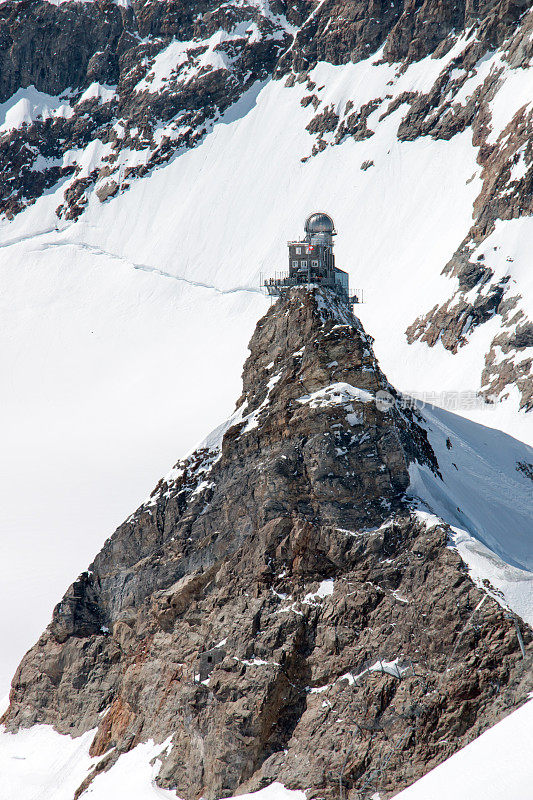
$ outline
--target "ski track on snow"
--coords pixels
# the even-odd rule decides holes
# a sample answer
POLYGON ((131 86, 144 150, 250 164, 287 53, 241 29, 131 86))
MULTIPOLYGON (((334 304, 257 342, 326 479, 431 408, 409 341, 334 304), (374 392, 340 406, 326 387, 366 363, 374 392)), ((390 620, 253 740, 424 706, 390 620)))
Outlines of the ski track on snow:
POLYGON ((18 236, 0 243, 0 249, 2 249, 17 245, 30 240, 34 240, 47 235, 55 233, 61 233, 62 231, 53 225, 52 227, 24 235, 18 236))
MULTIPOLYGON (((138 263, 132 261, 123 256, 86 243, 67 240, 63 242, 55 242, 47 243, 40 247, 39 250, 50 249, 57 247, 72 247, 77 248, 98 256, 104 256, 117 261, 130 267, 135 270, 156 274, 161 277, 166 278, 185 283, 191 286, 211 290, 220 295, 229 295, 241 292, 245 292, 259 294, 263 294, 262 289, 258 287, 240 286, 225 290, 219 288, 214 285, 189 279, 183 276, 173 274, 150 265, 138 263)), ((35 236, 22 237, 19 241, 23 241, 27 238, 35 238, 35 236)), ((53 231, 43 231, 40 236, 45 235, 53 231)), ((4 247, 8 245, 0 245, 0 247, 4 247)))

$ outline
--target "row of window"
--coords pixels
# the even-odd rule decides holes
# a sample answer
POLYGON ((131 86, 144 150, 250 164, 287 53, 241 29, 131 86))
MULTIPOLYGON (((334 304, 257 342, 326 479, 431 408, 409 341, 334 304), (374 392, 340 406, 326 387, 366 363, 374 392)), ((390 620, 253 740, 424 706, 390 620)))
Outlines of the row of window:
MULTIPOLYGON (((299 261, 296 260, 292 261, 292 267, 296 269, 297 268, 299 267, 307 269, 308 265, 308 262, 304 260, 305 261, 299 261)), ((312 260, 311 263, 311 268, 318 268, 319 264, 318 260, 312 260)))
POLYGON ((294 248, 294 250, 296 255, 307 254, 318 248, 312 247, 298 247, 298 246, 294 248))

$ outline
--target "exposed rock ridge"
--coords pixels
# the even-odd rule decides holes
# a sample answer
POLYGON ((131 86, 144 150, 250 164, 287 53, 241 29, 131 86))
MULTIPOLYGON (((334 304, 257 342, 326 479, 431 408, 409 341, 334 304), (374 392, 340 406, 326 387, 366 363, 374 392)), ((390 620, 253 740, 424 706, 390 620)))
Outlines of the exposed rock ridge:
MULTIPOLYGON (((243 392, 234 414, 189 456, 175 466, 166 478, 162 479, 147 502, 112 536, 90 568, 92 584, 98 580, 100 593, 107 596, 108 619, 95 619, 95 626, 113 623, 117 613, 156 587, 154 581, 167 583, 200 566, 205 566, 273 518, 296 515, 322 525, 334 520, 347 527, 373 526, 383 521, 398 505, 409 482, 408 465, 415 457, 439 470, 425 434, 410 410, 410 418, 395 407, 387 413, 380 412, 373 401, 376 391, 383 390, 396 394, 379 368, 369 338, 349 308, 330 295, 317 289, 315 294, 295 290, 281 312, 278 304, 258 324, 243 371, 243 392), (160 553, 180 525, 180 553, 162 568, 160 553), (229 529, 221 537, 218 532, 222 512, 229 529), (140 564, 142 575, 132 574, 131 566, 140 564), (233 485, 239 487, 235 502, 231 501, 233 485)), ((58 633, 73 618, 62 605, 55 615, 58 633)))
MULTIPOLYGON (((163 755, 158 782, 184 798, 219 798, 281 779, 289 787, 311 789, 311 796, 337 797, 340 782, 349 798, 387 797, 433 767, 521 701, 531 689, 531 631, 522 625, 527 657, 522 659, 514 625, 499 606, 474 586, 449 542, 445 525, 424 526, 404 502, 408 464, 416 459, 439 469, 425 435, 411 411, 381 410, 375 394, 384 389, 394 394, 373 355, 371 341, 349 309, 325 291, 299 289, 274 305, 257 326, 243 373, 243 392, 234 415, 160 482, 149 499, 117 531, 55 609, 52 622, 17 670, 4 723, 12 730, 42 721, 72 735, 98 727, 91 753, 105 756, 96 769, 108 768, 125 752, 142 740, 173 741, 163 755)), ((90 774, 79 789, 79 797, 91 782, 90 774)))
POLYGON ((363 0, 348 3, 344 0, 332 0, 318 4, 315 10, 299 29, 293 47, 280 59, 279 70, 291 68, 296 72, 303 72, 313 67, 319 61, 342 64, 363 59, 382 46, 384 58, 388 61, 410 63, 431 54, 440 55, 450 49, 452 36, 461 31, 474 30, 481 50, 498 49, 513 30, 528 7, 528 0, 518 0, 510 3, 506 0, 499 0, 476 3, 466 0, 460 2, 399 0, 383 0, 379 2, 363 0))

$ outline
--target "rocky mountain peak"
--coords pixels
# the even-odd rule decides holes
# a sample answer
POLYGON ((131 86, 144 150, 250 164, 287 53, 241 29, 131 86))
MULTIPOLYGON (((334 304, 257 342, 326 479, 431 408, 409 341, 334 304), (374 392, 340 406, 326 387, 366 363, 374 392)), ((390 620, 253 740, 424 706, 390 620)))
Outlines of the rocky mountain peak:
POLYGON ((359 388, 374 391, 387 385, 385 378, 380 372, 371 348, 372 339, 364 333, 361 325, 348 306, 331 293, 317 289, 309 291, 296 289, 282 302, 276 303, 258 324, 249 345, 250 355, 244 366, 243 377, 243 394, 238 403, 255 401, 254 395, 260 373, 267 379, 272 372, 287 373, 284 377, 284 383, 292 382, 287 370, 296 362, 298 370, 292 373, 305 391, 312 392, 336 381, 354 382, 359 388))
POLYGON ((345 790, 350 798, 366 798, 378 789, 384 798, 415 779, 482 730, 530 691, 531 634, 523 625, 526 659, 522 656, 514 622, 471 582, 456 552, 449 548, 446 525, 423 523, 405 502, 409 463, 416 459, 438 470, 437 462, 414 413, 380 406, 375 393, 394 393, 374 358, 371 341, 349 308, 324 289, 294 289, 259 321, 243 373, 243 393, 233 415, 163 479, 146 502, 115 533, 55 609, 52 622, 21 663, 13 681, 10 707, 3 719, 9 730, 44 722, 74 736, 96 728, 90 754, 101 757, 75 794, 80 797, 100 771, 111 768, 123 753, 150 738, 162 743, 159 785, 176 789, 179 797, 221 798, 277 780, 330 798, 345 790))

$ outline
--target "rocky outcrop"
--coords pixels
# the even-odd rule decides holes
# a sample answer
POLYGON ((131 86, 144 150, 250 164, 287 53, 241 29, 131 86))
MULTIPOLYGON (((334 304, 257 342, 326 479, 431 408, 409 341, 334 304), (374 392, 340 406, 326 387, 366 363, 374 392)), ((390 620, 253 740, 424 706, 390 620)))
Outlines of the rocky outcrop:
POLYGON ((76 219, 83 211, 92 192, 103 202, 115 193, 104 191, 111 174, 119 192, 127 189, 132 178, 141 177, 182 149, 194 146, 224 111, 259 81, 271 75, 279 55, 290 43, 291 20, 300 20, 302 3, 275 6, 264 14, 256 5, 223 6, 213 3, 150 2, 134 0, 127 9, 111 3, 65 2, 57 5, 41 0, 7 0, 0 8, 0 103, 28 85, 50 96, 26 122, 0 134, 0 213, 11 218, 60 180, 74 176, 65 188, 65 201, 57 208, 59 218, 76 219), (103 149, 95 172, 87 172, 73 154, 94 141, 103 149), (128 168, 121 171, 119 155, 123 151, 138 151, 138 159, 128 158, 128 168), (68 166, 63 165, 64 153, 72 153, 68 166), (157 56, 164 60, 158 69, 157 56))
POLYGON ((431 54, 441 55, 451 48, 451 36, 474 27, 481 52, 499 47, 514 30, 529 7, 527 0, 500 0, 475 3, 470 0, 432 2, 428 0, 421 2, 397 0, 358 0, 349 3, 344 0, 333 0, 319 4, 297 31, 293 47, 279 59, 278 72, 291 70, 297 73, 307 71, 321 61, 337 64, 359 61, 383 47, 383 56, 387 61, 410 63, 431 54))
POLYGON ((531 336, 532 324, 520 307, 520 296, 513 293, 509 276, 494 281, 492 270, 479 261, 471 262, 468 255, 469 247, 455 256, 448 266, 447 272, 458 279, 458 287, 450 299, 441 305, 437 305, 426 314, 416 320, 406 331, 409 344, 419 339, 432 347, 438 342, 455 354, 466 343, 475 328, 497 315, 501 318, 500 331, 493 339, 489 350, 485 357, 485 364, 481 377, 481 393, 490 403, 506 397, 511 386, 516 386, 520 395, 520 408, 529 411, 533 408, 533 383, 531 379, 533 360, 529 354, 533 340, 531 336))
MULTIPOLYGON (((104 756, 95 769, 107 769, 126 751, 145 739, 170 740, 157 781, 185 798, 228 796, 278 780, 322 797, 367 798, 377 791, 385 798, 423 774, 523 700, 531 689, 532 632, 520 623, 527 656, 523 660, 513 620, 470 580, 442 525, 424 526, 405 501, 409 463, 423 462, 438 475, 439 466, 415 411, 377 402, 382 391, 395 395, 375 360, 371 341, 348 308, 326 291, 298 289, 274 305, 256 327, 243 373, 243 392, 234 415, 160 482, 149 499, 119 528, 54 611, 52 622, 17 670, 4 723, 11 730, 41 722, 75 735, 97 727, 91 753, 104 756)), ((79 789, 78 796, 90 785, 91 774, 79 789)))

